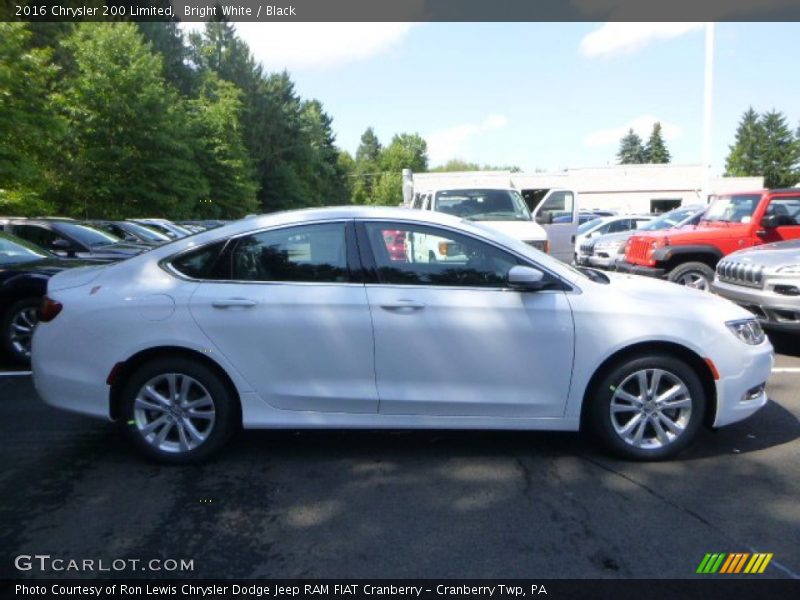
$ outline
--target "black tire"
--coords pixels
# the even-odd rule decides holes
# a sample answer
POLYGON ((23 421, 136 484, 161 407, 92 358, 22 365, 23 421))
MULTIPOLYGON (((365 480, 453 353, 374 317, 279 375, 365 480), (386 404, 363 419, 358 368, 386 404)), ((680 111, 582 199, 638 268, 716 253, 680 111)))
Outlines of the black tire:
MULTIPOLYGON (((202 363, 187 357, 161 357, 145 363, 137 368, 124 384, 121 399, 122 426, 127 437, 136 448, 147 457, 160 463, 177 465, 198 463, 206 460, 217 454, 240 425, 240 413, 238 401, 215 371, 202 363), (178 451, 165 451, 147 440, 141 430, 142 414, 140 410, 138 419, 134 406, 139 392, 145 384, 157 378, 169 374, 188 376, 203 387, 212 400, 214 417, 204 440, 190 449, 178 451)), ((177 427, 173 425, 170 436, 178 437, 177 427)), ((144 414, 156 416, 160 414, 152 411, 144 414)))
POLYGON ((668 275, 669 281, 682 285, 686 285, 707 291, 710 290, 711 283, 713 282, 715 273, 713 269, 706 264, 701 262, 688 262, 676 266, 668 275), (692 285, 686 280, 696 278, 698 282, 702 281, 702 284, 692 285))
POLYGON ((19 340, 12 340, 12 327, 17 317, 23 313, 28 313, 29 319, 34 321, 34 326, 38 319, 35 310, 38 310, 42 300, 36 296, 19 300, 10 306, 3 316, 2 323, 2 347, 4 354, 16 364, 25 365, 30 365, 30 340, 26 345, 20 346, 19 340))
MULTIPOLYGON (((607 370, 585 400, 588 404, 585 414, 585 424, 593 435, 612 453, 622 458, 643 461, 662 460, 673 456, 682 450, 692 441, 703 421, 707 401, 704 388, 698 375, 693 368, 681 360, 669 354, 654 353, 641 357, 629 357, 620 361, 607 370), (667 444, 660 447, 638 447, 627 441, 616 431, 611 412, 611 404, 618 389, 632 375, 647 369, 658 369, 667 372, 671 377, 662 377, 662 385, 668 385, 675 378, 683 384, 688 392, 691 409, 682 432, 667 444)), ((654 425, 647 423, 645 431, 655 434, 654 425)), ((678 410, 666 411, 672 415, 678 414, 678 410)), ((646 420, 647 417, 640 416, 639 421, 646 420)), ((617 423, 623 426, 627 423, 617 423)))

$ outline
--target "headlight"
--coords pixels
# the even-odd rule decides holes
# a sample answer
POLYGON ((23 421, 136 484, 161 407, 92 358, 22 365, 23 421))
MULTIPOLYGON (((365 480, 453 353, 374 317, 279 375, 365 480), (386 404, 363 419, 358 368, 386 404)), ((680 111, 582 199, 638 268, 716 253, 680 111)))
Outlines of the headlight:
POLYGON ((726 322, 727 327, 743 342, 750 345, 758 345, 765 341, 765 334, 759 322, 754 319, 745 319, 726 322))
POLYGON ((783 266, 777 269, 777 273, 794 274, 800 274, 800 264, 789 265, 783 266))

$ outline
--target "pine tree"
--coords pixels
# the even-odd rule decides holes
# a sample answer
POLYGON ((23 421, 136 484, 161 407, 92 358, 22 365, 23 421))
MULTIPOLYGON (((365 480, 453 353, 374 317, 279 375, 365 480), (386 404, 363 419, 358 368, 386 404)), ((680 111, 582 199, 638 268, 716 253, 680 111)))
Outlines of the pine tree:
POLYGON ((372 127, 368 127, 362 135, 360 144, 356 151, 353 190, 353 202, 357 204, 371 204, 375 203, 374 195, 376 186, 381 176, 379 161, 383 149, 372 127))
POLYGON ((62 211, 79 216, 120 218, 139 215, 180 217, 190 215, 198 198, 207 194, 207 182, 196 164, 186 108, 176 91, 162 79, 162 58, 152 53, 133 23, 83 23, 62 43, 72 54, 75 65, 75 75, 64 80, 59 103, 68 124, 69 133, 63 154, 62 211))
POLYGON ((662 135, 661 123, 657 122, 653 124, 653 129, 644 150, 645 158, 644 162, 652 164, 662 164, 671 162, 671 156, 667 148, 662 135))
POLYGON ((376 162, 381 154, 382 147, 372 127, 368 127, 362 135, 361 137, 360 144, 357 150, 355 158, 356 162, 364 162, 369 161, 376 162))
POLYGON ((773 110, 763 115, 760 122, 763 133, 759 146, 760 161, 766 187, 770 188, 789 187, 795 185, 798 180, 798 169, 800 161, 800 144, 791 131, 783 114, 773 110))
POLYGON ((631 128, 627 134, 621 139, 620 146, 617 155, 620 164, 641 164, 645 162, 645 150, 643 146, 641 138, 631 128))
POLYGON ((763 176, 761 157, 762 140, 764 131, 758 114, 750 106, 742 117, 737 128, 733 145, 729 146, 729 153, 726 159, 726 176, 763 176))

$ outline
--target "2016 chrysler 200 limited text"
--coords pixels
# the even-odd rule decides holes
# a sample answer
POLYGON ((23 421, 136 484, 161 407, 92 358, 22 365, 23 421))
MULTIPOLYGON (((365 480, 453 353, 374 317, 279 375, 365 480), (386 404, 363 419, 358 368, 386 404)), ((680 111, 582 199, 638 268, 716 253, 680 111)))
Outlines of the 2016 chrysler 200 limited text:
POLYGON ((706 293, 640 277, 576 270, 520 242, 477 224, 441 214, 400 209, 336 208, 289 212, 247 219, 172 243, 117 264, 69 270, 51 278, 33 343, 34 382, 41 396, 51 405, 121 422, 130 439, 149 456, 166 462, 181 463, 207 458, 241 425, 247 428, 398 428, 576 430, 583 426, 618 454, 635 459, 660 459, 674 454, 690 441, 702 423, 718 427, 743 419, 766 403, 765 384, 773 363, 773 350, 753 316, 733 303, 706 293), (447 262, 414 251, 414 243, 434 237, 447 262), (403 233, 406 254, 387 250, 386 232, 403 233))

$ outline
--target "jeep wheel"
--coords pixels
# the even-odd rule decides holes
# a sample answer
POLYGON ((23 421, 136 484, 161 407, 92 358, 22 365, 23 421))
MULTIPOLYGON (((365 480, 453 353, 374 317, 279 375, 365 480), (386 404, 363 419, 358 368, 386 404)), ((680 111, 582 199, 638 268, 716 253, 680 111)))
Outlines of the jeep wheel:
POLYGON ((671 271, 668 276, 669 281, 682 285, 705 291, 709 291, 714 277, 714 270, 704 263, 698 262, 689 262, 678 266, 671 271))

